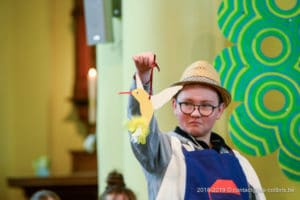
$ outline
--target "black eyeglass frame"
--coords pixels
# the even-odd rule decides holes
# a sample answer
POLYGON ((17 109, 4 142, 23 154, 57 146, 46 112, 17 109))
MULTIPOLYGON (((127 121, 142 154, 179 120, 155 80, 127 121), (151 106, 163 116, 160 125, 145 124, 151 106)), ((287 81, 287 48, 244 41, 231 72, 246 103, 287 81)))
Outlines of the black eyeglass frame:
POLYGON ((216 106, 208 104, 194 104, 190 102, 183 102, 185 101, 180 102, 176 100, 176 103, 179 105, 180 109, 181 112, 187 115, 191 115, 195 110, 197 106, 197 109, 201 116, 207 117, 211 115, 212 115, 212 114, 216 108, 220 107, 220 104, 216 106), (193 106, 193 108, 191 112, 184 112, 182 108, 183 103, 184 104, 193 106), (205 107, 203 106, 208 107, 212 108, 211 109, 210 113, 209 114, 203 113, 203 109, 201 112, 201 107, 205 107))

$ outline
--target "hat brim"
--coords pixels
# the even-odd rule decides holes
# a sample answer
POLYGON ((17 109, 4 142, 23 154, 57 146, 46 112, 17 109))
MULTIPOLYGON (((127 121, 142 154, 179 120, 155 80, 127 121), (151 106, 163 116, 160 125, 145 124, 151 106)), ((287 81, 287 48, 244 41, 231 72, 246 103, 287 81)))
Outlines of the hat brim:
POLYGON ((225 105, 226 108, 230 103, 231 101, 231 94, 224 88, 216 84, 212 81, 211 82, 198 80, 197 81, 193 80, 184 80, 186 81, 181 81, 173 83, 171 86, 181 85, 183 86, 188 85, 192 85, 197 84, 204 85, 210 87, 218 92, 222 99, 222 101, 225 105))

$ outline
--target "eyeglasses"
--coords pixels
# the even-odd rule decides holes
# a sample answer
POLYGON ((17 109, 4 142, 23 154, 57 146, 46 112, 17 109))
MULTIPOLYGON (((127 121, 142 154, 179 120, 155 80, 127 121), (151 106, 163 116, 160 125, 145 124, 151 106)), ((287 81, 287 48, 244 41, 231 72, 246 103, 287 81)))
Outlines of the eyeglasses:
POLYGON ((192 114, 195 110, 196 108, 196 106, 201 116, 207 117, 211 115, 215 109, 219 107, 219 104, 218 106, 214 106, 209 104, 202 104, 198 105, 188 102, 177 102, 176 100, 177 103, 180 107, 181 112, 188 115, 192 114))

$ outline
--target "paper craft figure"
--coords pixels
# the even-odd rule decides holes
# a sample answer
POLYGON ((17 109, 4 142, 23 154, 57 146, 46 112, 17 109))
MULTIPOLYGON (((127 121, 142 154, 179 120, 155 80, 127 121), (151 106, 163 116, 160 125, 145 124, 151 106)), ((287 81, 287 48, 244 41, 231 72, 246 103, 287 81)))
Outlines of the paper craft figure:
MULTIPOLYGON (((120 94, 130 94, 138 101, 140 110, 141 116, 135 116, 130 119, 127 124, 128 131, 132 133, 132 140, 137 143, 144 144, 146 143, 146 138, 149 133, 149 125, 155 109, 156 110, 163 106, 167 102, 183 87, 181 86, 175 86, 169 87, 154 95, 150 95, 147 91, 145 91, 143 87, 142 82, 137 72, 136 75, 136 84, 137 88, 129 92, 120 92, 120 94)), ((152 82, 149 83, 152 84, 152 82)))

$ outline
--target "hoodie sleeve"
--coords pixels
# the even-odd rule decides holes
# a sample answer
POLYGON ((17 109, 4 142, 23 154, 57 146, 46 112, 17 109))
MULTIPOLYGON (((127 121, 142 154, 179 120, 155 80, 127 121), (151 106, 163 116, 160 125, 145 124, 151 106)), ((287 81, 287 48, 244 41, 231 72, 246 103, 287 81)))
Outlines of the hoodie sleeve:
MULTIPOLYGON (((146 140, 146 144, 141 144, 135 143, 131 141, 131 146, 134 154, 137 159, 143 167, 148 173, 162 173, 167 166, 170 160, 172 154, 170 137, 166 134, 162 134, 159 129, 157 122, 153 114, 149 127, 150 132, 146 140)), ((140 115, 139 103, 138 103, 131 94, 129 98, 128 109, 128 117, 129 119, 135 116, 140 115)), ((149 91, 149 84, 144 86, 145 90, 149 91)), ((135 81, 132 85, 131 89, 136 88, 135 81)), ((130 135, 131 138, 131 134, 130 135)))
POLYGON ((240 163, 248 181, 251 186, 252 186, 254 194, 255 194, 256 200, 266 200, 266 198, 263 190, 259 179, 254 169, 248 160, 239 153, 238 151, 234 150, 233 150, 240 163))

